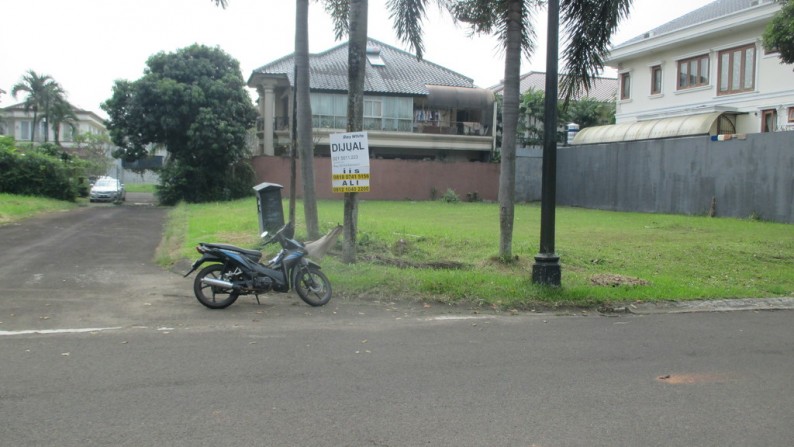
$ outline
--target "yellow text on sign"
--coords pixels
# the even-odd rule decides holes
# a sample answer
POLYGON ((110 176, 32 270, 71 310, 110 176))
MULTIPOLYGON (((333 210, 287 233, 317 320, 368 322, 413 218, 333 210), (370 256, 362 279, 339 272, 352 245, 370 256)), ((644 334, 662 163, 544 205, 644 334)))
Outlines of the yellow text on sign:
POLYGON ((357 192, 369 192, 370 190, 369 186, 355 186, 357 187, 349 186, 346 186, 342 187, 334 187, 332 188, 332 192, 336 193, 357 192))

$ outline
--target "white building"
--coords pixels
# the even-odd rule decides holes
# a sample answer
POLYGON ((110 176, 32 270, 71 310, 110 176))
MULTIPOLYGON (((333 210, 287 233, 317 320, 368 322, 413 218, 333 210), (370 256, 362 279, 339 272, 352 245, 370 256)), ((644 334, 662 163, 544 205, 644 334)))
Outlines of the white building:
POLYGON ((781 63, 777 52, 764 49, 762 41, 763 30, 781 8, 781 3, 770 0, 718 0, 614 47, 606 64, 618 70, 619 84, 616 112, 616 125, 582 131, 575 140, 577 144, 703 134, 743 134, 794 129, 794 66, 781 63))

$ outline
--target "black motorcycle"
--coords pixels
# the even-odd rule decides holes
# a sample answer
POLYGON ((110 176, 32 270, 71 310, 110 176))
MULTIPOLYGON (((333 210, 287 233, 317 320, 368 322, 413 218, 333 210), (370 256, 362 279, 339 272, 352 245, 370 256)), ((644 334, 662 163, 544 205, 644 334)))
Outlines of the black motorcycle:
POLYGON ((194 262, 190 271, 183 276, 187 277, 205 263, 212 263, 200 270, 194 281, 194 293, 199 302, 210 309, 223 309, 233 304, 240 295, 255 295, 258 303, 260 295, 271 291, 287 293, 293 288, 303 301, 312 306, 322 306, 330 301, 332 294, 330 281, 320 269, 320 265, 307 258, 307 250, 303 244, 292 238, 293 227, 289 222, 273 234, 263 233, 264 246, 277 241, 282 248, 275 257, 265 264, 259 262, 262 256, 260 251, 246 249, 226 244, 201 243, 195 248, 203 256, 194 262))

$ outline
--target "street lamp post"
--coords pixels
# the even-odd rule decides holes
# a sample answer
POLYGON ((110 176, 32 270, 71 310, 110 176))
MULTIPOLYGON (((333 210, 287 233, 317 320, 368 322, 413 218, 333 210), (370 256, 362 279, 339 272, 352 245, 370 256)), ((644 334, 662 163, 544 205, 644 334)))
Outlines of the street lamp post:
POLYGON ((544 109, 544 141, 542 163, 541 221, 540 252, 535 257, 532 273, 532 283, 555 286, 561 286, 561 273, 559 258, 555 252, 556 175, 557 135, 558 67, 559 0, 548 0, 548 22, 546 71, 544 109))

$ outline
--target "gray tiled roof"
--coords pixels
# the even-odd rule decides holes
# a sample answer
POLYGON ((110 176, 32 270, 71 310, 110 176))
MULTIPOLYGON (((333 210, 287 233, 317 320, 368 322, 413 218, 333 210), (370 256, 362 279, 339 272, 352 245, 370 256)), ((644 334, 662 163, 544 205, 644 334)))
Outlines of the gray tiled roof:
MULTIPOLYGON (((368 47, 379 47, 381 58, 386 64, 382 66, 366 65, 364 91, 373 93, 428 95, 426 84, 474 88, 472 79, 425 60, 417 60, 416 56, 373 39, 368 39, 368 47)), ((310 55, 310 90, 348 91, 347 61, 348 57, 348 44, 344 43, 321 53, 310 55)), ((294 53, 254 70, 254 73, 271 74, 283 74, 287 76, 291 85, 294 85, 293 73, 294 53)))
MULTIPOLYGON (((582 95, 573 98, 573 100, 578 100, 585 97, 601 101, 614 101, 616 94, 619 81, 615 78, 608 78, 600 77, 594 79, 593 84, 590 89, 582 95)), ((545 90, 546 73, 533 71, 522 75, 520 79, 520 91, 522 94, 530 90, 545 90)), ((505 83, 501 83, 489 88, 496 94, 501 94, 505 83)))
POLYGON ((766 3, 770 3, 773 0, 717 0, 702 7, 633 38, 615 46, 617 48, 638 42, 650 37, 668 33, 704 23, 716 19, 747 9, 766 3))

